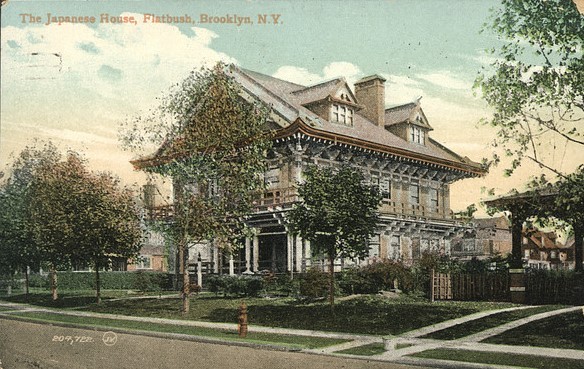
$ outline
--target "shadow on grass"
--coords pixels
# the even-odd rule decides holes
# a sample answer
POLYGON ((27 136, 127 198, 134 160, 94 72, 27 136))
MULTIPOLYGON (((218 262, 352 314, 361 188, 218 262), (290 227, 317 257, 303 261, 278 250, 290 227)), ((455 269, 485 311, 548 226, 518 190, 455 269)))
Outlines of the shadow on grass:
MULTIPOLYGON (((332 315, 329 304, 274 306, 268 306, 248 305, 248 320, 251 324, 278 327, 378 335, 383 334, 396 334, 476 312, 476 310, 467 308, 416 303, 408 304, 387 304, 382 301, 371 300, 367 301, 358 301, 344 302, 337 304, 332 315)), ((232 322, 237 315, 237 309, 219 308, 209 312, 208 319, 214 322, 232 322)))
POLYGON ((491 337, 484 341, 488 343, 512 345, 524 345, 546 347, 562 349, 571 349, 584 350, 584 316, 581 311, 577 311, 554 316, 530 323, 505 332, 499 335, 491 337))

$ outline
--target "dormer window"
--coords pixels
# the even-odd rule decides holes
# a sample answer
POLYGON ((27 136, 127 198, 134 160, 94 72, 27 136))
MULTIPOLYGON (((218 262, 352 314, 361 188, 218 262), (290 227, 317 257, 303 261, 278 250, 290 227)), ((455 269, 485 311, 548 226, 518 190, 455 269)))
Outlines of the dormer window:
POLYGON ((339 104, 332 104, 332 114, 331 121, 334 123, 340 123, 345 125, 352 126, 353 124, 353 109, 339 104))
POLYGON ((417 126, 412 125, 410 128, 410 141, 417 144, 424 145, 425 143, 425 133, 423 129, 417 126))

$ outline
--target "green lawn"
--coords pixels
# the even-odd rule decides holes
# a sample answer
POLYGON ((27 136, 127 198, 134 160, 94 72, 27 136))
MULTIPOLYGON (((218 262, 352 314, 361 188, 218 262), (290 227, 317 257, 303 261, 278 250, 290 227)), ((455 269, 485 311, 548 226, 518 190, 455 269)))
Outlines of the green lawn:
POLYGON ((483 342, 489 343, 513 345, 524 345, 548 347, 562 349, 575 349, 584 350, 584 316, 582 311, 576 311, 547 318, 524 325, 487 339, 483 342))
POLYGON ((459 324, 449 328, 430 333, 421 338, 426 338, 446 340, 454 340, 492 328, 516 320, 540 313, 557 309, 563 306, 548 305, 544 306, 534 307, 518 310, 498 313, 478 319, 459 324))
MULTIPOLYGON (((71 291, 73 290, 60 291, 58 295, 59 298, 55 301, 52 300, 51 294, 45 291, 33 290, 28 296, 23 293, 0 297, 0 300, 21 303, 26 303, 38 306, 60 308, 72 308, 85 306, 95 303, 96 299, 94 290, 83 290, 71 291)), ((102 290, 101 295, 102 300, 142 296, 134 293, 130 294, 125 290, 102 290)), ((158 293, 151 293, 151 295, 158 296, 158 293)))
MULTIPOLYGON (((395 299, 390 299, 374 296, 366 296, 336 303, 334 315, 326 302, 306 304, 292 298, 244 298, 248 308, 248 319, 251 324, 278 327, 377 335, 398 334, 411 330, 485 310, 505 308, 514 305, 506 303, 474 302, 431 302, 406 296, 395 299)), ((52 301, 49 294, 30 294, 28 302, 35 305, 57 308, 72 308, 103 313, 111 313, 125 315, 236 323, 238 315, 238 306, 243 299, 216 297, 210 293, 192 297, 190 313, 186 315, 180 314, 181 302, 179 298, 165 298, 127 299, 111 301, 112 298, 128 297, 125 291, 104 291, 102 304, 95 304, 92 290, 78 293, 62 293, 56 302, 52 301)), ((26 302, 24 295, 5 298, 9 301, 26 302)))
POLYGON ((531 355, 513 354, 449 349, 435 349, 425 351, 411 355, 412 356, 422 358, 451 360, 456 361, 478 363, 497 365, 504 365, 543 369, 582 369, 584 366, 584 360, 564 359, 544 357, 531 355))
POLYGON ((92 318, 48 313, 32 312, 19 313, 11 314, 11 316, 21 317, 36 321, 65 323, 81 325, 87 327, 120 328, 136 330, 170 333, 186 334, 196 336, 219 338, 225 340, 245 342, 253 342, 265 344, 273 344, 286 346, 296 348, 318 348, 348 342, 349 340, 325 338, 310 336, 299 336, 254 332, 249 332, 246 338, 244 339, 238 337, 238 332, 225 330, 197 327, 183 326, 145 322, 128 321, 122 320, 102 318, 92 318))
POLYGON ((372 343, 370 344, 364 345, 351 348, 343 350, 337 351, 334 353, 345 354, 367 356, 377 355, 385 352, 384 343, 372 343))
MULTIPOLYGON (((279 327, 378 335, 397 334, 443 321, 460 317, 480 311, 512 306, 508 304, 466 302, 449 302, 431 303, 427 301, 414 301, 408 298, 390 299, 375 297, 364 297, 336 303, 334 315, 327 303, 302 304, 291 298, 268 299, 264 298, 245 298, 248 309, 250 324, 279 327)), ((233 299, 219 298, 207 295, 193 298, 191 302, 191 312, 185 317, 180 312, 180 299, 159 299, 106 301, 99 305, 93 304, 85 309, 90 311, 128 315, 223 322, 236 322, 241 299, 233 299)))

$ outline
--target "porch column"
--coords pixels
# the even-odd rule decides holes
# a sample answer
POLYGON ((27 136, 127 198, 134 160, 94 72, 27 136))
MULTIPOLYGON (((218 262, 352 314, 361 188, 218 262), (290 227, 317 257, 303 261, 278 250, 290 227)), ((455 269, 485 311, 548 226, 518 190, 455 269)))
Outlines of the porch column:
POLYGON ((296 261, 295 269, 297 272, 301 272, 302 270, 303 247, 303 240, 299 237, 301 236, 296 236, 295 239, 296 254, 295 263, 296 261))
POLYGON ((250 269, 251 265, 251 238, 247 237, 246 236, 245 243, 245 263, 246 268, 245 272, 248 273, 252 271, 250 269))
POLYGON ((213 252, 213 270, 215 274, 218 274, 219 272, 219 250, 215 243, 213 242, 211 247, 213 252))
POLYGON ((234 275, 234 261, 233 256, 234 255, 230 254, 229 265, 229 275, 232 276, 234 275))
POLYGON ((202 264, 201 255, 199 252, 197 262, 197 283, 201 288, 203 287, 202 278, 202 264))
POLYGON ((309 240, 305 240, 305 247, 304 254, 305 264, 308 268, 311 264, 311 251, 310 242, 309 240))
POLYGON ((287 233, 287 271, 293 271, 293 263, 294 249, 293 251, 294 244, 294 240, 293 236, 289 233, 287 233))
POLYGON ((253 237, 253 271, 258 273, 259 269, 259 238, 257 235, 253 237))

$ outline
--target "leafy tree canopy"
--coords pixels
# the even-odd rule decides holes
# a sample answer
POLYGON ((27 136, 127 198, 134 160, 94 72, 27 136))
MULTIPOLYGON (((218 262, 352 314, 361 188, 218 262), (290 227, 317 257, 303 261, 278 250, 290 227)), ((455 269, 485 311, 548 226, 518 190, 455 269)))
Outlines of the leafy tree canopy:
MULTIPOLYGON (((65 160, 54 164, 44 165, 38 170, 32 183, 29 204, 29 220, 34 240, 39 245, 46 260, 52 264, 54 268, 70 262, 94 266, 96 273, 103 267, 108 267, 108 261, 112 258, 131 258, 137 255, 141 246, 141 227, 133 195, 129 189, 120 187, 119 180, 109 173, 94 173, 87 170, 83 161, 77 153, 70 152, 65 160)), ((97 297, 99 303, 99 281, 97 273, 97 297)))
POLYGON ((0 271, 11 274, 18 270, 26 272, 27 268, 38 269, 42 258, 40 251, 33 239, 28 214, 28 208, 30 196, 30 187, 37 172, 41 167, 54 164, 60 160, 60 154, 57 148, 50 142, 37 141, 25 147, 14 159, 7 171, 7 176, 5 180, 0 186, 0 255, 0 271))
POLYGON ((334 261, 337 257, 348 258, 363 257, 368 254, 368 241, 375 233, 379 219, 377 210, 381 200, 381 196, 377 187, 364 184, 364 177, 362 173, 348 166, 343 166, 337 169, 330 167, 321 168, 313 166, 304 171, 305 182, 300 185, 298 189, 299 194, 303 201, 297 203, 287 216, 288 222, 293 232, 297 232, 302 238, 310 240, 313 251, 327 255, 329 262, 329 274, 330 278, 329 295, 330 305, 334 307, 334 261))
POLYGON ((292 228, 304 238, 314 242, 315 251, 338 257, 365 257, 368 253, 368 242, 371 236, 375 233, 379 219, 377 211, 381 199, 378 188, 364 184, 364 177, 361 172, 344 165, 339 170, 329 167, 321 168, 314 166, 308 168, 304 173, 306 181, 299 186, 298 191, 303 201, 295 205, 287 217, 292 228))
MULTIPOLYGON (((502 8, 494 10, 486 29, 492 29, 504 44, 493 52, 497 60, 479 75, 474 84, 482 90, 484 98, 494 110, 493 117, 485 122, 498 129, 494 145, 503 147, 507 156, 512 157, 511 167, 505 170, 509 176, 526 158, 561 176, 563 172, 542 154, 542 147, 548 150, 550 140, 557 140, 559 148, 568 145, 584 145, 584 140, 580 131, 584 117, 584 16, 580 14, 572 0, 502 0, 502 8)), ((500 159, 495 155, 494 163, 500 159)))
POLYGON ((224 249, 232 248, 245 230, 244 218, 251 212, 254 197, 264 189, 264 175, 267 151, 271 145, 271 139, 265 126, 271 109, 241 89, 231 75, 231 67, 219 62, 214 68, 193 72, 162 99, 160 105, 149 114, 137 117, 122 129, 122 144, 137 153, 157 146, 156 153, 133 162, 137 168, 172 179, 174 196, 174 212, 172 221, 164 224, 163 231, 178 243, 180 269, 183 274, 183 312, 189 312, 188 294, 189 276, 185 265, 188 254, 188 245, 209 240, 224 249))

